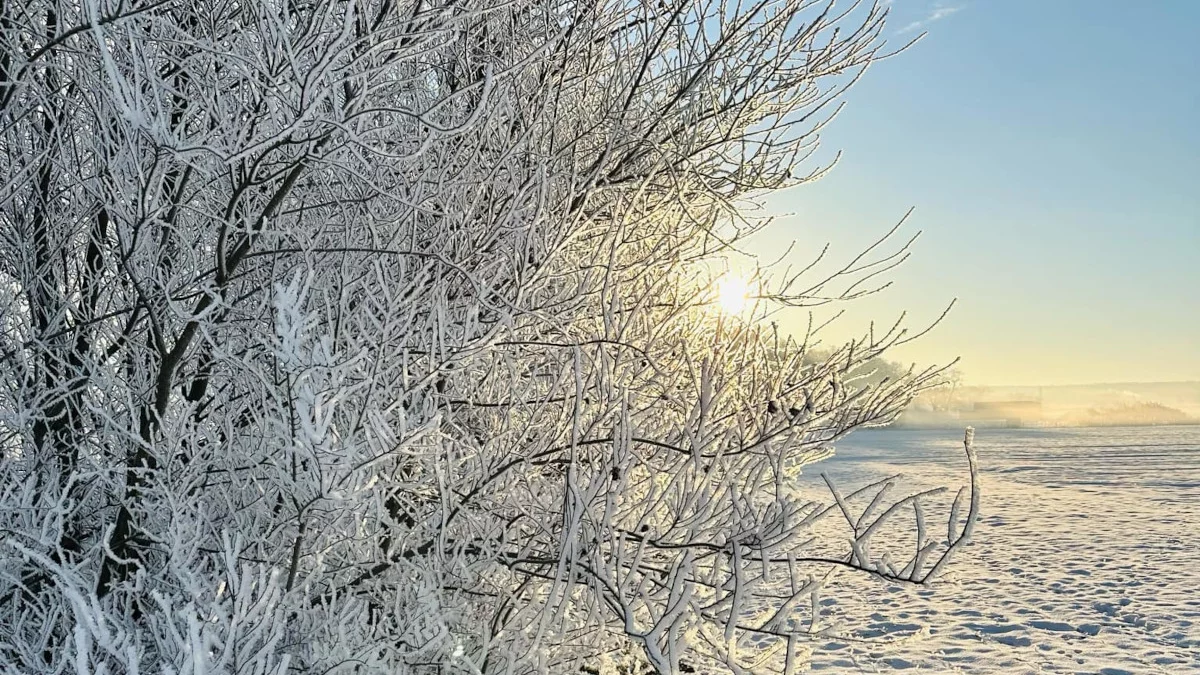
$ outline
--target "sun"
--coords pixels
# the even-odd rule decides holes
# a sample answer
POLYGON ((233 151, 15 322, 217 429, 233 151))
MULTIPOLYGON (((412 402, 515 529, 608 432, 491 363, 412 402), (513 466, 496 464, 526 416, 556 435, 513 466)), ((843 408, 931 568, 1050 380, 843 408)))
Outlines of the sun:
POLYGON ((735 276, 725 276, 716 283, 717 303, 724 312, 733 315, 740 314, 746 309, 750 302, 751 288, 745 280, 735 276))

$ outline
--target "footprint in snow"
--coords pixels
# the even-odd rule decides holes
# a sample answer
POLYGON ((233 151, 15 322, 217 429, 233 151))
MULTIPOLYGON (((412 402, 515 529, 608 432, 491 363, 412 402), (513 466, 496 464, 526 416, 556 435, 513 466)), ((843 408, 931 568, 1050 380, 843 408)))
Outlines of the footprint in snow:
POLYGON ((1058 632, 1073 632, 1077 629, 1069 623, 1044 620, 1034 620, 1027 622, 1029 626, 1042 630, 1058 632))

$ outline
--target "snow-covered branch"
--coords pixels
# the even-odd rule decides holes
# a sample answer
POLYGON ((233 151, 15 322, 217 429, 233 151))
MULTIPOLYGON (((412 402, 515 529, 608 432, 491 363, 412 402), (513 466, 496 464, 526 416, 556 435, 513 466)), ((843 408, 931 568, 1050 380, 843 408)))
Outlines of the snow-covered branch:
MULTIPOLYGON (((973 481, 965 522, 952 515, 946 547, 925 524, 922 495, 888 503, 883 493, 856 518, 852 495, 833 508, 797 491, 796 475, 855 429, 889 423, 916 393, 940 381, 939 367, 868 380, 861 375, 886 350, 912 337, 899 325, 818 355, 816 334, 788 337, 753 316, 733 316, 714 307, 711 268, 765 223, 742 208, 763 193, 821 173, 807 161, 842 92, 882 53, 883 8, 822 2, 629 2, 342 0, 236 2, 34 1, 0 6, 0 557, 0 672, 421 673, 432 663, 448 673, 791 671, 821 586, 816 570, 833 565, 924 583, 969 539, 979 492, 973 481), (919 543, 905 565, 872 556, 871 539, 911 508, 919 543), (823 560, 814 541, 821 516, 840 513, 853 530, 853 551, 823 560)), ((825 278, 762 269, 759 301, 797 308, 862 296, 908 251, 888 238, 825 278)))

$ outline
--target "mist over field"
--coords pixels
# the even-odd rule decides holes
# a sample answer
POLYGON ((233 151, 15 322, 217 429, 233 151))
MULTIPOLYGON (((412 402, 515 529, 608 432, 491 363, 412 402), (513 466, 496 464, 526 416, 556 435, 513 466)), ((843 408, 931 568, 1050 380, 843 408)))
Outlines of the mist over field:
POLYGON ((1154 383, 1117 383, 1034 387, 1002 386, 997 387, 977 386, 947 387, 927 393, 917 399, 898 420, 897 425, 903 427, 955 427, 968 424, 982 427, 997 426, 1020 427, 1053 426, 1079 427, 1096 426, 1132 426, 1174 424, 1193 424, 1200 420, 1200 382, 1158 382, 1154 383))

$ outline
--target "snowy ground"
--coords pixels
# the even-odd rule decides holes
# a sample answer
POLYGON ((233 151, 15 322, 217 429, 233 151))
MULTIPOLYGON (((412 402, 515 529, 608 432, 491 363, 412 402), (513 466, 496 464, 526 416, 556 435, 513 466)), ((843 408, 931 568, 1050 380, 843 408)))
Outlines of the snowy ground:
MULTIPOLYGON (((905 586, 842 574, 824 603, 827 622, 841 623, 843 639, 816 642, 812 670, 856 673, 907 669, 938 673, 1200 673, 1200 427, 1097 429, 979 430, 975 440, 983 470, 984 510, 972 544, 955 562, 951 575, 929 588, 905 586)), ((859 432, 839 446, 837 458, 810 467, 804 479, 818 484, 823 471, 848 488, 888 473, 903 472, 921 483, 961 484, 964 463, 958 431, 884 431, 859 432)))

